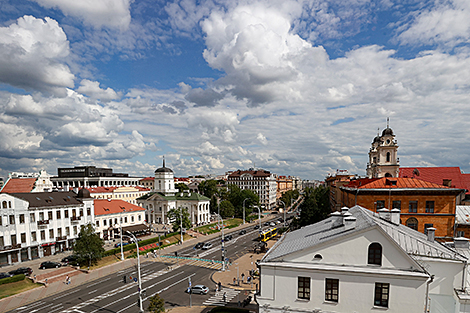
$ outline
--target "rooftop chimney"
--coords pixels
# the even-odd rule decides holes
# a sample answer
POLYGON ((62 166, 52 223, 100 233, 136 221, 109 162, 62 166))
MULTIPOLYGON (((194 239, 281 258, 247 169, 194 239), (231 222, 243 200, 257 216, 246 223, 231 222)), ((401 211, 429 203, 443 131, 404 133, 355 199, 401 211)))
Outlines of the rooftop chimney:
POLYGON ((329 215, 333 218, 333 219, 331 227, 334 228, 343 225, 343 217, 341 213, 337 211, 334 212, 329 215))
POLYGON ((390 211, 388 209, 384 208, 380 209, 379 208, 378 213, 380 218, 385 220, 390 221, 390 211))
POLYGON ((391 222, 396 225, 399 225, 400 223, 400 218, 401 210, 397 208, 393 209, 392 208, 390 215, 390 222, 391 222))
POLYGON ((464 237, 457 237, 455 238, 454 239, 454 244, 455 248, 468 249, 469 247, 469 239, 468 239, 464 237))
POLYGON ((426 229, 427 233, 427 237, 428 241, 433 242, 434 242, 435 238, 435 231, 436 229, 432 227, 430 227, 426 229))
POLYGON ((443 179, 443 185, 449 187, 451 187, 452 181, 452 179, 443 179))
POLYGON ((341 212, 343 215, 350 210, 349 209, 349 208, 345 206, 346 207, 342 207, 341 210, 341 212))
POLYGON ((356 218, 353 216, 348 216, 344 218, 344 222, 345 230, 347 230, 354 229, 356 226, 356 218))

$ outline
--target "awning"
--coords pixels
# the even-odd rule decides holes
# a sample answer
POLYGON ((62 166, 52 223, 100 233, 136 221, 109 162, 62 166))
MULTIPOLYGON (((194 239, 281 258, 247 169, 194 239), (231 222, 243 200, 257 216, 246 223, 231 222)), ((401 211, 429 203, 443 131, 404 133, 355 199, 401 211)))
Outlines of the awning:
POLYGON ((140 224, 138 225, 134 225, 130 226, 122 227, 123 231, 124 232, 128 231, 132 233, 132 232, 145 231, 149 230, 149 226, 148 226, 144 224, 140 224))

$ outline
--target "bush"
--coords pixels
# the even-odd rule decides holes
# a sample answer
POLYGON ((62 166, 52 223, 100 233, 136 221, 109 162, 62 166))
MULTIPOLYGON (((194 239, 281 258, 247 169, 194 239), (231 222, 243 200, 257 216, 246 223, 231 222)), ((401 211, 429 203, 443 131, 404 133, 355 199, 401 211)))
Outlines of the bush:
MULTIPOLYGON (((149 244, 156 243, 158 242, 158 237, 153 237, 155 238, 150 238, 139 242, 139 247, 141 247, 145 246, 149 244)), ((107 256, 114 255, 118 253, 120 253, 121 249, 120 247, 105 251, 104 255, 102 256, 107 256)), ((123 251, 128 251, 132 250, 136 248, 136 245, 137 244, 134 243, 123 246, 123 251)), ((164 236, 160 236, 160 240, 162 241, 167 238, 173 236, 178 233, 175 233, 177 232, 171 233, 164 236)), ((171 245, 169 244, 165 245, 162 245, 162 248, 166 246, 171 245)))
POLYGON ((5 284, 11 283, 24 280, 25 279, 25 275, 23 274, 19 274, 14 276, 1 279, 0 280, 0 285, 5 284))
POLYGON ((209 313, 242 313, 249 313, 250 311, 246 309, 237 308, 233 307, 216 307, 209 311, 209 313))

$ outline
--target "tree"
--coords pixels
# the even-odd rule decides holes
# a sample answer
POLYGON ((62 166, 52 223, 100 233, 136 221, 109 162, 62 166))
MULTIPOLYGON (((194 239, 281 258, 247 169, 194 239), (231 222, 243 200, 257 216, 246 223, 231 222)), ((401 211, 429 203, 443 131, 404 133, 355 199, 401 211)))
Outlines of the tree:
POLYGON ((243 202, 245 202, 245 219, 252 211, 252 207, 259 205, 259 196, 253 190, 247 189, 242 190, 237 186, 233 184, 229 185, 227 198, 231 203, 235 209, 235 216, 241 218, 243 217, 243 202))
POLYGON ((227 217, 231 217, 233 216, 235 212, 234 207, 231 202, 227 200, 223 200, 220 204, 220 215, 225 218, 227 217))
POLYGON ((78 256, 78 261, 80 264, 84 264, 88 263, 90 266, 97 263, 97 261, 101 259, 105 251, 103 245, 104 247, 104 242, 95 231, 93 225, 90 223, 81 226, 80 232, 73 246, 74 254, 78 256))
POLYGON ((198 186, 198 191, 203 195, 209 198, 210 198, 218 192, 217 185, 217 181, 215 180, 204 180, 206 181, 201 181, 199 185, 198 186))
POLYGON ((180 231, 181 223, 181 215, 182 217, 182 227, 187 229, 192 227, 191 222, 189 217, 189 213, 187 209, 188 208, 183 208, 179 207, 181 208, 175 208, 171 209, 168 213, 169 220, 173 220, 172 224, 173 230, 173 232, 178 232, 180 231))
POLYGON ((217 213, 218 209, 218 199, 216 195, 214 195, 211 197, 210 204, 210 212, 213 213, 217 213))
POLYGON ((179 190, 179 192, 183 192, 185 190, 189 190, 189 188, 186 184, 182 183, 177 183, 176 185, 175 183, 175 188, 179 190))
POLYGON ((299 196, 300 195, 298 190, 289 190, 285 192, 284 192, 281 198, 279 199, 281 200, 286 204, 286 208, 287 208, 291 205, 292 201, 292 200, 296 200, 299 196))
POLYGON ((300 207, 301 212, 300 217, 299 225, 304 226, 312 224, 320 221, 328 217, 331 212, 329 204, 329 189, 321 185, 314 189, 310 188, 305 188, 305 198, 300 207))
POLYGON ((148 307, 148 311, 154 313, 164 313, 165 311, 165 304, 164 299, 160 298, 159 294, 157 294, 152 297, 151 296, 149 300, 150 302, 148 307))

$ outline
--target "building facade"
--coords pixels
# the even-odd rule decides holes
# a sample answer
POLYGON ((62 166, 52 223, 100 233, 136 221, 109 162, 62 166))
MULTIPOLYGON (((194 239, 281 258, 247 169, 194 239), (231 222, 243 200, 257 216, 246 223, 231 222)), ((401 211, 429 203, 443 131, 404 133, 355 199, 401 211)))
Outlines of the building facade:
POLYGON ((93 200, 87 191, 81 190, 78 194, 71 192, 49 192, 0 194, 1 213, 0 222, 0 265, 5 265, 47 256, 71 248, 80 231, 81 226, 90 223, 94 224, 94 211, 93 200))
POLYGON ((293 179, 289 176, 277 176, 276 183, 277 181, 277 199, 281 198, 283 194, 284 193, 290 190, 293 190, 293 179))
POLYGON ((369 178, 394 177, 398 177, 399 173, 399 159, 397 154, 398 146, 393 130, 389 127, 387 118, 387 127, 382 132, 380 137, 378 133, 372 143, 369 152, 369 160, 366 171, 369 178))
POLYGON ((148 193, 151 189, 138 186, 125 186, 121 187, 95 187, 87 188, 89 191, 91 196, 95 199, 103 199, 122 200, 127 202, 133 204, 137 205, 137 198, 138 198, 148 193))
POLYGON ((277 193, 277 186, 276 179, 275 175, 267 171, 260 169, 249 169, 251 170, 244 171, 238 170, 233 172, 228 176, 227 181, 227 185, 233 184, 237 186, 242 190, 247 189, 251 190, 258 194, 260 203, 262 207, 266 210, 270 210, 274 209, 276 205, 277 193))

